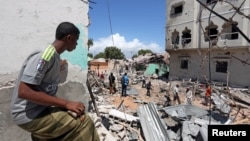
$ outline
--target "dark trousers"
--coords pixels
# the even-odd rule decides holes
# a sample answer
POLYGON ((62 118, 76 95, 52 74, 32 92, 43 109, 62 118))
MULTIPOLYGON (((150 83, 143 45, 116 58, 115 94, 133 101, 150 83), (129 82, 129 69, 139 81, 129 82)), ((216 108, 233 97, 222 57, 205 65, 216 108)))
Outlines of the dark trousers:
POLYGON ((122 85, 122 96, 126 96, 127 95, 126 90, 127 92, 127 85, 122 85))
POLYGON ((147 88, 147 92, 146 95, 149 96, 150 96, 150 89, 147 88))
POLYGON ((144 80, 142 80, 142 88, 145 88, 146 86, 146 81, 144 80))
POLYGON ((111 83, 113 84, 110 84, 110 94, 112 94, 116 93, 117 89, 116 91, 115 83, 111 83))
POLYGON ((178 95, 179 94, 174 94, 174 101, 173 99, 174 103, 176 101, 179 103, 177 104, 181 104, 180 99, 178 95))
POLYGON ((211 99, 211 97, 209 96, 205 96, 205 104, 206 106, 210 105, 211 99))

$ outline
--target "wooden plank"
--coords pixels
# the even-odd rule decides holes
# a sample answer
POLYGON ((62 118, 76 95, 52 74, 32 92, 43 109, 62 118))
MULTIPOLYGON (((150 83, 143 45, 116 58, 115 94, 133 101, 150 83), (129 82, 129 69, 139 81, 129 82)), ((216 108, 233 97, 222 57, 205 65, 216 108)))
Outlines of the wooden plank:
POLYGON ((91 99, 93 103, 97 116, 100 117, 100 114, 96 104, 95 98, 93 94, 92 89, 90 85, 88 78, 86 82, 86 83, 88 90, 90 94, 91 99))

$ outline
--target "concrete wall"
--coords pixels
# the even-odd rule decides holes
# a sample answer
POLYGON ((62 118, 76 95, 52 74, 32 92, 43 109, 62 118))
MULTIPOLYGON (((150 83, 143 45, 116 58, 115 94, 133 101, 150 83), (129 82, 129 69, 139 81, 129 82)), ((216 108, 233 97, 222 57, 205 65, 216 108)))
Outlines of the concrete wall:
MULTIPOLYGON (((165 49, 172 49, 172 41, 171 36, 172 38, 172 33, 176 30, 178 33, 179 31, 179 36, 181 37, 183 31, 187 28, 191 30, 192 37, 196 36, 196 33, 195 33, 193 25, 196 25, 196 21, 197 7, 194 7, 197 3, 181 0, 167 0, 167 12, 166 39, 167 48, 165 49), (174 15, 175 16, 171 15, 171 13, 173 9, 176 5, 183 5, 183 9, 182 13, 174 15)), ((196 43, 192 41, 191 42, 186 48, 193 48, 193 43, 196 43)), ((181 38, 180 37, 180 42, 178 46, 178 48, 182 48, 181 42, 181 38)))
MULTIPOLYGON (((202 8, 199 3, 195 0, 167 0, 167 7, 166 44, 166 50, 170 53, 171 57, 170 68, 170 77, 185 78, 199 78, 197 79, 209 78, 209 72, 208 63, 201 60, 208 61, 208 54, 209 42, 205 41, 204 34, 209 24, 208 22, 210 13, 210 11, 203 9, 199 17, 199 12, 202 8), (182 33, 185 28, 191 30, 191 42, 182 47, 181 40, 182 33), (180 3, 184 4, 183 5, 183 9, 181 13, 171 16, 171 11, 172 7, 180 3), (179 44, 176 49, 172 42, 172 33, 175 31, 179 32, 180 39, 179 44), (188 61, 189 69, 180 69, 181 60, 187 56, 189 56, 188 61)), ((243 63, 238 60, 249 60, 250 52, 250 43, 240 34, 238 34, 238 39, 231 40, 229 39, 224 39, 219 35, 217 44, 211 47, 210 55, 211 61, 211 76, 212 81, 218 81, 227 82, 227 73, 215 73, 215 64, 216 60, 213 57, 217 58, 224 57, 226 52, 229 52, 233 54, 233 57, 229 56, 228 63, 229 80, 229 84, 233 85, 246 86, 250 85, 248 74, 250 74, 249 65, 243 63)), ((215 11, 222 16, 228 19, 233 16, 232 20, 238 23, 237 27, 249 38, 250 31, 250 20, 243 16, 235 13, 235 12, 228 3, 222 2, 218 2, 214 8, 214 12, 215 11)), ((210 20, 217 26, 218 34, 223 30, 223 26, 226 22, 222 19, 212 14, 210 20)), ((242 7, 240 11, 246 15, 250 15, 250 1, 246 1, 242 7)), ((242 1, 234 0, 228 0, 237 7, 241 5, 242 1)), ((213 6, 208 5, 209 9, 213 6)), ((206 2, 206 0, 201 0, 202 2, 206 2)))
MULTIPOLYGON (((1 0, 0 11, 0 31, 1 29, 0 36, 1 47, 0 58, 1 62, 0 73, 4 74, 19 71, 21 65, 27 55, 31 52, 36 49, 42 49, 54 41, 55 33, 56 28, 59 23, 63 21, 69 21, 74 23, 80 28, 81 32, 80 38, 78 42, 77 50, 82 50, 82 56, 78 56, 77 55, 78 59, 72 59, 72 55, 64 54, 63 57, 68 57, 73 64, 79 64, 80 57, 83 61, 87 56, 86 55, 88 35, 88 27, 89 21, 87 13, 88 13, 88 4, 80 0, 70 0, 72 1, 64 0, 55 1, 47 0, 21 0, 23 1, 15 0, 1 0)), ((87 66, 82 64, 83 68, 87 66)))
MULTIPOLYGON (((192 48, 208 48, 209 42, 204 40, 204 34, 205 28, 209 25, 208 21, 209 19, 210 11, 206 10, 201 10, 201 15, 199 18, 199 9, 202 9, 199 3, 195 0, 183 1, 185 0, 167 0, 167 6, 168 6, 167 10, 166 41, 166 49, 173 49, 172 40, 171 41, 172 34, 175 30, 179 32, 180 38, 180 44, 178 45, 178 49, 183 49, 183 48, 187 49, 192 48), (192 41, 184 47, 181 44, 181 35, 185 28, 190 29, 192 37, 192 41), (179 3, 183 3, 183 9, 182 13, 171 16, 171 10, 174 5, 178 5, 179 3), (201 27, 199 24, 198 20, 201 20, 201 27)), ((215 11, 222 16, 228 19, 228 18, 233 17, 233 21, 238 23, 237 27, 242 30, 244 34, 248 37, 250 33, 248 32, 250 28, 249 24, 249 20, 243 16, 238 14, 234 15, 236 10, 232 10, 231 6, 227 3, 223 2, 224 3, 218 2, 214 8, 214 12, 215 11)), ((250 46, 250 44, 244 39, 242 35, 239 34, 239 38, 236 40, 226 40, 219 37, 217 45, 220 46, 224 46, 225 41, 228 47, 246 46, 250 46)), ((225 22, 224 20, 212 14, 210 19, 217 27, 218 33, 222 31, 223 27, 222 27, 225 22)), ((240 11, 246 15, 250 15, 250 2, 246 1, 242 7, 240 11)), ((241 5, 242 1, 230 0, 236 7, 241 5)), ((208 5, 209 8, 212 8, 212 5, 208 5)))
MULTIPOLYGON (((232 10, 232 8, 230 4, 224 2, 222 3, 218 2, 214 8, 214 12, 215 11, 219 14, 227 19, 233 17, 233 21, 234 21, 238 23, 237 27, 242 30, 243 33, 249 37, 249 32, 248 32, 250 27, 249 24, 249 20, 244 20, 245 18, 244 16, 237 14, 235 14, 235 10, 232 10), (244 23, 247 22, 248 24, 244 23)), ((239 35, 239 39, 235 40, 227 40, 226 42, 229 47, 245 46, 249 46, 250 44, 246 42, 246 41, 240 33, 239 35)), ((211 16, 210 22, 211 21, 218 26, 218 30, 220 33, 223 29, 223 24, 227 23, 224 20, 213 14, 211 16)), ((211 12, 207 10, 203 10, 202 13, 202 27, 204 27, 204 28, 208 26, 208 20, 210 13, 211 12)), ((248 0, 242 7, 240 11, 245 14, 248 15, 250 11, 249 2, 248 0)), ((201 48, 207 48, 209 43, 204 41, 204 36, 200 36, 202 37, 201 39, 202 43, 201 44, 201 48)), ((217 45, 220 46, 224 46, 225 39, 222 39, 220 36, 217 45)), ((239 1, 231 0, 233 1, 232 4, 233 4, 237 7, 239 7, 242 2, 243 1, 239 1)), ((212 8, 212 6, 209 6, 209 8, 212 8)), ((201 32, 200 35, 202 34, 201 32)))
POLYGON ((69 66, 68 76, 66 82, 60 85, 57 96, 77 101, 81 101, 88 105, 87 101, 89 97, 87 89, 85 84, 87 76, 87 53, 88 27, 89 23, 88 14, 89 6, 87 2, 80 0, 59 0, 55 1, 51 0, 4 0, 6 1, 1 0, 0 11, 0 38, 1 45, 0 58, 0 141, 30 141, 30 133, 27 132, 16 126, 10 119, 10 101, 14 85, 18 72, 20 69, 21 65, 30 52, 39 49, 44 49, 49 44, 54 41, 56 27, 60 22, 69 21, 75 24, 79 28, 81 33, 78 41, 78 45, 75 51, 70 53, 64 53, 61 57, 68 60, 69 66))
MULTIPOLYGON (((232 56, 225 55, 223 51, 219 50, 211 52, 210 57, 210 59, 211 80, 215 82, 223 82, 225 85, 228 81, 229 86, 234 86, 249 87, 250 85, 250 76, 248 75, 250 72, 250 65, 244 63, 239 60, 249 60, 250 58, 250 54, 248 50, 248 48, 244 48, 232 49, 228 48, 226 50, 232 53, 232 56), (222 73, 216 72, 216 61, 224 61, 228 62, 228 73, 222 73)), ((175 79, 183 79, 183 78, 187 79, 191 78, 193 79, 197 79, 200 81, 207 82, 209 79, 209 70, 208 51, 204 49, 203 50, 198 52, 198 51, 194 49, 192 50, 184 51, 178 50, 174 52, 170 52, 171 56, 170 73, 170 78, 175 79), (185 60, 186 58, 188 61, 188 68, 186 69, 181 69, 181 60, 185 60)))

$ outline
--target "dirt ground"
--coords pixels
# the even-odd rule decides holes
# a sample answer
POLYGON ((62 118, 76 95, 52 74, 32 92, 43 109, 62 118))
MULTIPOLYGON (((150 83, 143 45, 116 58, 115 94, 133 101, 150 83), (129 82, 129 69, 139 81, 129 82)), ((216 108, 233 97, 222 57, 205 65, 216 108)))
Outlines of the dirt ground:
MULTIPOLYGON (((126 97, 121 97, 121 94, 119 93, 112 95, 113 99, 112 104, 116 107, 117 107, 121 104, 122 100, 124 100, 123 105, 128 109, 132 111, 136 111, 140 104, 144 104, 149 102, 153 102, 159 105, 163 105, 165 101, 164 95, 166 95, 166 93, 170 93, 170 97, 173 101, 173 96, 171 90, 170 91, 160 92, 160 88, 158 84, 157 80, 151 80, 153 87, 152 91, 151 92, 151 96, 146 96, 146 90, 145 88, 141 88, 141 83, 139 83, 135 85, 129 85, 138 91, 138 95, 130 95, 126 97)), ((245 123, 249 124, 250 122, 250 109, 248 108, 244 108, 240 109, 239 113, 237 115, 238 109, 239 108, 233 107, 230 116, 234 120, 234 124, 238 124, 237 123, 241 124, 245 123)), ((197 106, 206 110, 208 110, 210 107, 203 104, 204 99, 199 95, 194 96, 193 94, 193 97, 192 104, 197 106)), ((180 95, 181 104, 185 104, 185 91, 184 87, 182 90, 180 87, 180 95)), ((215 106, 213 105, 213 103, 211 107, 215 106)))
MULTIPOLYGON (((171 81, 169 83, 163 82, 158 82, 162 80, 152 79, 151 80, 152 86, 151 96, 146 96, 146 89, 141 87, 141 82, 135 85, 129 84, 132 88, 136 89, 138 93, 138 95, 130 95, 126 97, 121 97, 121 93, 117 92, 116 94, 112 95, 110 95, 112 100, 112 101, 109 102, 116 107, 117 107, 121 104, 122 100, 124 100, 123 105, 128 109, 132 111, 136 112, 140 104, 144 104, 149 102, 153 102, 159 105, 163 105, 164 104, 166 100, 164 95, 169 94, 170 94, 170 99, 173 100, 173 95, 171 89, 170 89, 172 84, 173 85, 171 81), (160 92, 160 87, 161 89, 164 83, 166 86, 167 91, 163 92, 160 92)), ((234 124, 240 124, 245 123, 250 124, 250 107, 246 107, 242 108, 238 111, 238 107, 233 107, 230 114, 231 119, 234 119, 234 124)), ((204 98, 200 95, 195 95, 193 94, 192 104, 197 106, 206 110, 208 110, 210 107, 203 104, 204 98)), ((185 104, 185 88, 180 87, 180 95, 181 104, 185 104)), ((111 72, 114 65, 111 63, 108 68, 108 73, 111 72)), ((212 103, 211 107, 213 107, 214 106, 212 103)), ((204 90, 205 92, 205 88, 204 86, 204 90)), ((131 81, 131 76, 130 79, 131 81)))
MULTIPOLYGON (((166 93, 170 93, 170 97, 173 101, 173 96, 171 91, 169 92, 159 92, 160 88, 159 87, 156 83, 157 80, 151 80, 153 87, 151 91, 151 96, 147 96, 146 93, 146 88, 142 88, 141 85, 141 83, 139 83, 135 85, 129 85, 138 91, 138 95, 131 95, 126 97, 122 97, 121 98, 120 93, 116 95, 112 105, 119 106, 119 105, 123 99, 124 101, 124 107, 125 105, 128 109, 135 110, 136 110, 140 104, 141 103, 134 103, 135 99, 138 99, 144 103, 152 102, 156 102, 158 104, 163 105, 165 101, 164 95, 166 95, 166 93)), ((206 108, 210 108, 208 106, 204 106, 201 101, 202 101, 202 99, 197 97, 195 98, 194 98, 192 102, 193 104, 206 109, 206 108)), ((184 92, 181 91, 180 96, 181 103, 185 103, 185 97, 184 92)))

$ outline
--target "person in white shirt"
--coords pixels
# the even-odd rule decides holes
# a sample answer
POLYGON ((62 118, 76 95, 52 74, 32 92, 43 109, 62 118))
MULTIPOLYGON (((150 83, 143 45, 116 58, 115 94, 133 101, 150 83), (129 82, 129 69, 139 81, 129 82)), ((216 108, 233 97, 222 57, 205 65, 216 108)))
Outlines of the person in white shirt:
POLYGON ((192 92, 189 87, 186 89, 186 95, 185 104, 193 105, 192 104, 192 92))
POLYGON ((176 102, 177 100, 178 105, 181 104, 179 96, 179 86, 177 83, 176 86, 174 88, 174 97, 173 101, 177 106, 176 102))

